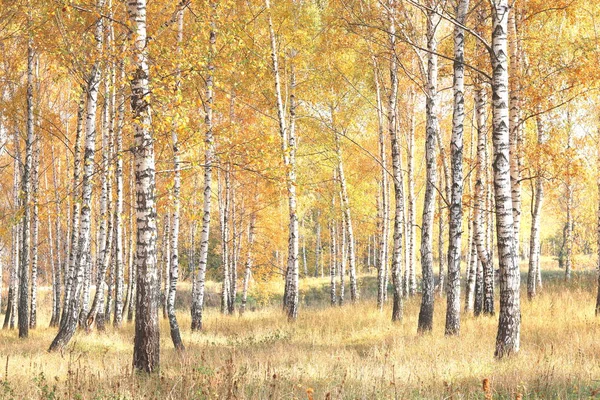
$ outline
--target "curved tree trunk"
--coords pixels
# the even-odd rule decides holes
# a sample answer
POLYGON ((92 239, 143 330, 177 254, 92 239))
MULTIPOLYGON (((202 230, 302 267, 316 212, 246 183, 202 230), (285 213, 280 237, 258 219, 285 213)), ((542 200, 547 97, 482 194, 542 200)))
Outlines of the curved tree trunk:
POLYGON ((75 275, 76 261, 79 253, 78 242, 78 236, 79 232, 81 203, 78 199, 77 192, 78 194, 82 171, 81 155, 82 157, 82 141, 84 137, 84 119, 86 95, 86 89, 82 86, 80 99, 78 105, 77 115, 76 136, 74 142, 74 163, 72 189, 72 198, 71 231, 69 243, 69 252, 64 279, 65 287, 63 300, 62 313, 60 320, 61 327, 66 323, 68 312, 68 307, 71 300, 71 295, 75 281, 75 275))
MULTIPOLYGON (((87 100, 85 131, 85 145, 82 190, 82 202, 77 244, 73 244, 77 254, 74 264, 73 275, 69 278, 72 282, 68 305, 65 312, 66 314, 64 324, 62 322, 58 333, 50 346, 49 351, 55 351, 60 350, 69 342, 76 330, 81 310, 81 300, 84 278, 89 263, 91 238, 91 210, 94 168, 94 157, 96 146, 95 140, 96 136, 96 118, 98 94, 100 79, 100 64, 98 60, 92 67, 86 92, 87 100)), ((99 54, 102 50, 103 30, 103 18, 98 18, 95 30, 96 50, 99 54)), ((102 9, 104 5, 104 0, 97 0, 97 8, 102 9)))

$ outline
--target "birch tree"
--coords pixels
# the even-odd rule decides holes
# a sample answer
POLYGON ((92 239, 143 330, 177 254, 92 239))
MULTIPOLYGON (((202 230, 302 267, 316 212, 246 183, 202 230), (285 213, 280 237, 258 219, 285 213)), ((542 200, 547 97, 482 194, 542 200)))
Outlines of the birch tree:
POLYGON ((200 235, 199 263, 194 287, 196 292, 192 293, 191 326, 192 331, 197 331, 202 330, 202 323, 205 289, 205 280, 208 254, 211 214, 212 170, 214 159, 213 116, 214 92, 214 71, 215 69, 214 60, 216 49, 216 25, 215 20, 216 2, 210 2, 211 16, 209 39, 209 48, 207 64, 208 74, 206 80, 206 94, 204 104, 206 130, 204 139, 205 145, 203 202, 203 214, 201 236, 200 235))
MULTIPOLYGON (((529 248, 529 260, 527 280, 527 291, 528 299, 531 300, 536 296, 538 287, 537 282, 538 271, 540 267, 540 234, 541 214, 544 192, 543 172, 541 166, 536 171, 537 175, 535 179, 535 188, 532 192, 533 200, 532 199, 533 206, 531 212, 532 217, 529 248)), ((537 135, 537 145, 544 145, 544 127, 541 115, 537 115, 536 119, 537 135)))
POLYGON ((397 106, 398 84, 398 63, 396 51, 396 33, 395 10, 396 4, 395 0, 389 0, 387 5, 388 9, 389 28, 390 72, 390 80, 391 86, 388 101, 388 131, 391 143, 395 206, 394 215, 393 245, 391 270, 394 294, 393 298, 392 321, 402 321, 402 237, 404 221, 404 206, 403 179, 402 175, 400 147, 397 129, 397 106))
MULTIPOLYGON (((179 143, 177 128, 177 122, 174 120, 171 137, 172 141, 174 178, 173 179, 173 200, 172 223, 170 240, 171 252, 171 256, 169 276, 169 285, 167 305, 167 310, 169 321, 171 338, 176 349, 180 350, 184 350, 184 346, 181 337, 178 323, 175 312, 175 301, 177 286, 179 275, 179 235, 181 198, 181 169, 179 143)), ((177 19, 177 54, 181 55, 181 44, 183 40, 184 10, 183 9, 178 12, 177 19)), ((175 88, 176 97, 179 98, 181 90, 181 73, 178 66, 175 88)))
POLYGON ((508 0, 493 0, 492 7, 493 27, 491 56, 493 71, 492 87, 493 91, 493 158, 495 197, 496 225, 500 272, 500 311, 495 355, 498 359, 518 352, 520 343, 520 298, 519 294, 520 276, 515 249, 515 236, 510 178, 509 102, 508 81, 508 56, 507 40, 509 9, 508 0))
MULTIPOLYGON (((418 332, 426 332, 432 330, 433 324, 434 298, 434 283, 433 260, 433 224, 437 179, 436 165, 437 161, 436 142, 438 135, 438 116, 437 91, 438 69, 437 49, 436 28, 439 22, 439 17, 435 8, 430 8, 427 12, 427 75, 426 98, 426 128, 425 147, 426 179, 421 234, 422 297, 418 321, 418 332)), ((428 0, 428 6, 436 7, 435 0, 428 0)))
MULTIPOLYGON (((19 326, 19 338, 27 338, 29 331, 29 278, 31 259, 30 251, 31 241, 31 216, 32 212, 31 208, 32 190, 33 149, 35 139, 34 132, 34 102, 33 95, 34 73, 34 56, 33 39, 29 36, 27 50, 27 91, 26 95, 27 111, 25 152, 25 162, 23 168, 23 175, 21 186, 23 203, 22 232, 19 275, 18 328, 19 326)), ((28 19, 32 18, 29 14, 28 19)))
MULTIPOLYGON (((93 184, 92 179, 95 171, 94 158, 96 147, 96 119, 98 95, 100 79, 100 60, 96 59, 93 64, 90 72, 86 94, 85 143, 83 174, 83 180, 81 186, 82 196, 79 229, 76 248, 77 255, 74 261, 73 275, 69 277, 72 282, 71 289, 64 322, 61 326, 49 349, 51 351, 61 350, 70 340, 75 332, 80 317, 84 276, 88 267, 89 258, 91 254, 90 250, 91 238, 91 209, 93 184)), ((103 18, 99 18, 95 25, 95 38, 97 57, 102 53, 103 33, 103 18)), ((96 6, 99 11, 104 7, 104 0, 97 0, 96 6)))
POLYGON ((281 147, 286 175, 286 181, 288 200, 289 222, 288 255, 286 274, 286 287, 284 299, 284 306, 289 320, 297 319, 299 294, 298 290, 298 227, 296 185, 296 149, 295 114, 296 103, 294 90, 296 85, 293 67, 290 76, 290 127, 287 126, 282 94, 278 55, 277 40, 273 26, 271 11, 270 0, 264 0, 268 15, 268 24, 271 48, 272 71, 274 76, 275 86, 275 93, 277 108, 277 116, 282 145, 281 147))
POLYGON ((134 30, 133 53, 132 62, 136 69, 131 82, 132 93, 131 100, 131 107, 133 111, 133 120, 135 148, 134 152, 136 177, 136 210, 137 238, 135 262, 137 269, 137 286, 133 364, 136 369, 147 372, 156 372, 159 367, 160 348, 158 318, 158 288, 156 258, 156 238, 157 234, 156 219, 154 140, 151 131, 151 117, 149 101, 149 77, 146 23, 146 0, 128 0, 128 12, 134 30))
POLYGON ((453 90, 454 94, 451 147, 452 191, 451 195, 448 258, 448 277, 446 322, 445 331, 446 335, 457 335, 460 331, 460 273, 463 206, 462 202, 464 181, 463 174, 463 145, 464 123, 464 45, 465 39, 463 27, 469 7, 469 0, 458 0, 456 4, 456 18, 457 24, 454 25, 454 75, 453 90))

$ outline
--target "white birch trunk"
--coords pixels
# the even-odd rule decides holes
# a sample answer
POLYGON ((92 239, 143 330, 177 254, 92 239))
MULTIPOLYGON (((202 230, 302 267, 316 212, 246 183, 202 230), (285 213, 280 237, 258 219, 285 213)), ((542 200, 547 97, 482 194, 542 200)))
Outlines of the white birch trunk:
POLYGON ((209 239, 211 215, 210 216, 211 206, 212 170, 214 159, 213 114, 214 93, 213 88, 214 83, 213 76, 215 67, 213 61, 216 49, 216 29, 214 19, 214 11, 216 7, 216 3, 210 2, 211 14, 211 28, 209 36, 209 43, 210 47, 208 61, 208 75, 206 79, 205 118, 206 131, 204 140, 205 146, 203 204, 203 214, 202 227, 200 241, 199 262, 197 274, 194 278, 195 280, 195 293, 192 294, 192 318, 191 327, 192 331, 197 331, 202 330, 202 322, 204 302, 205 286, 205 277, 207 264, 209 239))
MULTIPOLYGON (((452 127, 451 150, 451 160, 452 180, 450 204, 450 224, 449 231, 448 264, 447 303, 445 335, 457 335, 460 331, 460 287, 463 204, 462 200, 464 183, 463 172, 464 115, 465 111, 464 96, 464 49, 465 43, 464 29, 457 24, 454 28, 454 105, 452 127)), ((464 25, 469 6, 469 0, 458 0, 456 7, 456 20, 460 25, 464 25)))
MULTIPOLYGON (((543 172, 541 166, 537 169, 537 175, 535 179, 535 188, 533 192, 533 196, 532 219, 530 235, 529 264, 527 280, 527 291, 528 299, 531 300, 536 296, 538 288, 537 281, 538 271, 540 267, 540 236, 541 214, 544 192, 543 172)), ((544 128, 541 115, 536 116, 537 134, 537 142, 539 146, 544 145, 544 128)))
MULTIPOLYGON (((426 180, 421 235, 422 294, 418 325, 418 332, 424 332, 431 331, 433 327, 434 295, 433 250, 433 224, 437 181, 437 169, 436 140, 439 135, 437 94, 438 62, 437 56, 433 53, 437 52, 437 42, 435 34, 439 19, 435 11, 427 11, 427 43, 428 53, 427 58, 426 125, 425 151, 426 171, 426 180)), ((434 2, 430 0, 427 5, 435 6, 434 2)))
POLYGON ((508 0, 494 0, 492 4, 493 26, 491 59, 493 68, 493 142, 494 152, 493 157, 497 238, 500 269, 500 311, 495 356, 501 358, 518 352, 520 343, 520 298, 519 294, 520 276, 515 249, 516 242, 515 236, 511 190, 510 163, 509 100, 508 84, 509 80, 508 72, 507 45, 508 21, 509 11, 508 0))
POLYGON ((149 372, 157 371, 159 367, 160 348, 158 318, 158 305, 159 283, 157 279, 156 252, 156 241, 157 231, 156 224, 155 171, 154 148, 151 127, 151 112, 149 104, 149 82, 148 51, 146 31, 146 0, 128 0, 128 11, 134 32, 133 53, 132 62, 136 69, 131 81, 132 93, 131 102, 134 124, 136 187, 136 205, 137 241, 135 262, 137 269, 137 286, 133 366, 138 370, 149 372))
MULTIPOLYGON (((181 183, 181 171, 180 154, 178 136, 178 125, 175 118, 171 136, 172 140, 174 176, 173 179, 173 204, 171 234, 170 240, 171 251, 171 255, 169 277, 169 285, 167 305, 167 310, 169 321, 171 338, 176 349, 182 351, 184 348, 175 311, 175 302, 178 279, 179 279, 179 240, 181 183)), ((177 55, 181 57, 181 44, 183 40, 184 12, 183 9, 178 12, 177 21, 177 55)), ((179 99, 181 92, 181 74, 178 66, 176 81, 176 98, 179 99)))

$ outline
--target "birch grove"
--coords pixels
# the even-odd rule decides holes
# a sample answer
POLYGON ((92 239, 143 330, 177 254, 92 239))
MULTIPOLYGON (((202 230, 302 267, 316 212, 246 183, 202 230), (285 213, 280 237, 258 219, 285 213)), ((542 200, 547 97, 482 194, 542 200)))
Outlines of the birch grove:
MULTIPOLYGON (((600 4, 579 0, 559 1, 551 6, 528 1, 396 0, 354 2, 253 0, 243 2, 138 0, 91 0, 79 3, 7 2, 0 11, 0 187, 0 313, 6 357, 0 392, 16 398, 68 396, 268 398, 291 397, 363 397, 372 390, 375 397, 478 397, 474 382, 486 379, 484 395, 542 397, 592 394, 591 312, 600 317, 600 138, 598 61, 600 57, 600 4), (550 393, 528 375, 533 358, 545 369, 569 355, 560 345, 548 359, 533 341, 576 330, 581 363, 563 363, 567 383, 550 393), (457 358, 474 357, 464 383, 456 386, 457 358), (417 387, 426 375, 414 366, 448 378, 417 387), (97 372, 99 354, 115 363, 114 371, 97 372), (402 374, 389 365, 389 359, 402 360, 412 374, 402 374), (519 354, 500 370, 489 363, 519 354), (43 355, 37 343, 62 356, 43 355), (125 366, 121 353, 133 341, 125 366), (322 366, 333 353, 337 365, 322 366), (541 315, 553 317, 551 325, 540 322, 541 315), (427 364, 429 350, 440 362, 427 364), (523 376, 518 386, 506 377, 523 376), (349 370, 340 360, 361 366, 349 370), (311 376, 328 377, 316 385, 311 376), (568 318, 554 318, 557 309, 568 318)), ((550 374, 548 388, 561 376, 550 374)))

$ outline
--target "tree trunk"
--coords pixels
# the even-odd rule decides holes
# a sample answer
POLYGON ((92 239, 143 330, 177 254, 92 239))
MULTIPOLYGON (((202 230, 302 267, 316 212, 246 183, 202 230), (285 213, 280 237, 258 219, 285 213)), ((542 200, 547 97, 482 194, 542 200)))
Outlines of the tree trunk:
POLYGON ((335 145, 338 164, 338 177, 340 185, 341 202, 342 210, 344 214, 344 222, 346 226, 346 231, 348 238, 348 260, 350 284, 350 293, 351 301, 354 302, 358 299, 356 277, 356 265, 355 244, 349 199, 343 165, 342 152, 339 138, 339 134, 336 130, 335 137, 335 145))
POLYGON ((407 236, 408 240, 407 247, 407 261, 406 270, 407 282, 404 283, 408 288, 408 295, 413 296, 416 292, 416 261, 415 256, 416 234, 416 207, 415 184, 414 158, 415 134, 415 123, 414 112, 415 94, 411 88, 410 97, 411 102, 410 117, 410 123, 407 144, 408 149, 407 154, 407 176, 408 196, 407 200, 408 206, 408 219, 407 236))
POLYGON ((136 169, 136 203, 137 241, 135 262, 137 269, 137 286, 133 366, 138 370, 149 372, 159 371, 160 349, 158 318, 158 299, 159 289, 157 279, 156 252, 156 228, 155 167, 153 139, 151 128, 151 115, 148 95, 149 91, 148 50, 146 32, 146 0, 129 0, 128 5, 129 17, 134 28, 133 63, 136 69, 131 82, 132 93, 131 106, 133 111, 135 148, 134 154, 136 169))
MULTIPOLYGON (((452 127, 451 150, 451 160, 452 180, 450 206, 450 218, 448 256, 448 271, 447 304, 445 335, 457 335, 460 331, 460 289, 461 251, 463 204, 462 200, 464 183, 463 172, 464 100, 464 29, 457 24, 454 28, 454 105, 452 127)), ((464 25, 469 6, 469 0, 459 0, 456 6, 456 20, 460 25, 464 25)))
POLYGON ((521 89, 519 72, 520 66, 520 58, 517 31, 516 18, 516 6, 517 2, 515 1, 512 6, 508 18, 508 27, 509 67, 509 90, 510 98, 509 121, 510 167, 512 207, 515 236, 515 254, 519 260, 520 254, 520 231, 521 209, 521 179, 522 149, 521 100, 521 89))
MULTIPOLYGON (((7 303, 5 317, 3 324, 3 329, 14 329, 16 309, 17 305, 17 292, 20 245, 20 223, 18 222, 11 227, 12 234, 11 253, 11 267, 9 277, 9 285, 7 297, 7 303)), ((15 215, 18 211, 19 203, 19 187, 20 181, 19 164, 19 152, 17 148, 15 152, 13 176, 13 204, 15 215)), ((18 147, 17 135, 15 132, 15 147, 18 147)))
POLYGON ((159 280, 159 284, 162 288, 160 296, 162 307, 163 318, 168 319, 167 310, 167 294, 169 286, 170 263, 171 259, 170 249, 171 251, 170 237, 171 231, 170 216, 168 213, 164 218, 164 228, 162 234, 162 266, 158 266, 160 271, 159 280), (164 287, 162 283, 164 280, 164 287))
POLYGON ((88 332, 91 328, 92 324, 95 322, 99 330, 105 330, 104 289, 106 272, 110 264, 110 249, 112 242, 112 221, 110 221, 110 205, 112 202, 112 180, 110 179, 109 160, 112 156, 109 145, 111 132, 109 133, 110 83, 107 75, 104 81, 104 98, 101 122, 102 146, 101 177, 100 212, 100 219, 98 229, 96 255, 97 256, 96 263, 97 274, 96 281, 96 291, 89 311, 86 317, 85 327, 88 332))
POLYGON ((220 173, 218 173, 218 188, 219 200, 218 198, 219 207, 221 234, 221 249, 222 247, 221 261, 223 272, 223 277, 221 295, 221 313, 228 313, 230 297, 229 295, 230 285, 229 281, 230 277, 229 268, 229 200, 230 189, 229 166, 227 166, 225 171, 224 186, 220 177, 220 173))
POLYGON ((133 157, 130 158, 130 181, 129 188, 130 186, 129 209, 129 234, 128 253, 129 285, 128 289, 129 295, 129 300, 127 308, 127 321, 129 322, 133 321, 133 317, 135 309, 135 304, 134 300, 137 292, 136 290, 137 274, 136 264, 134 262, 134 224, 133 211, 135 206, 134 201, 134 170, 133 157))
POLYGON ((373 57, 373 67, 375 79, 375 84, 377 105, 378 125, 379 150, 381 169, 381 179, 379 189, 378 215, 379 235, 379 251, 377 263, 378 265, 378 273, 377 280, 378 284, 377 301, 377 307, 382 312, 387 290, 386 279, 386 274, 388 259, 389 215, 389 195, 387 191, 388 185, 387 158, 387 152, 385 144, 384 127, 384 118, 383 103, 377 63, 375 57, 373 57))
MULTIPOLYGON (((169 276, 169 285, 167 305, 167 310, 169 321, 171 338, 176 349, 181 351, 185 349, 182 341, 178 323, 175 312, 175 302, 177 286, 179 275, 179 239, 180 211, 181 175, 180 154, 177 130, 178 126, 175 118, 172 130, 172 142, 174 171, 173 186, 173 203, 171 235, 171 256, 169 276)), ((183 40, 184 10, 182 9, 178 12, 177 19, 177 55, 181 57, 181 44, 183 40)), ((181 91, 181 75, 179 66, 178 65, 176 81, 176 95, 178 99, 181 91)))
MULTIPOLYGON (((39 187, 39 173, 41 146, 41 139, 38 137, 34 144, 35 147, 33 157, 32 186, 32 195, 33 209, 31 247, 31 302, 29 326, 30 329, 35 329, 37 326, 37 302, 38 280, 38 259, 39 237, 39 203, 38 199, 39 187)), ((51 241, 49 246, 52 246, 51 241)))
POLYGON ((245 270, 243 282, 242 299, 239 311, 240 315, 243 315, 246 309, 248 288, 251 276, 253 263, 253 255, 254 233, 256 221, 256 212, 252 212, 248 229, 248 233, 247 252, 246 257, 245 270))
MULTIPOLYGON (((418 332, 424 332, 431 331, 433 327, 434 295, 434 281, 432 248, 433 242, 433 222, 437 181, 436 165, 437 161, 436 150, 436 140, 438 136, 438 130, 437 77, 438 73, 437 62, 437 56, 433 53, 437 52, 437 41, 435 37, 435 33, 439 18, 434 10, 427 12, 427 39, 428 57, 427 80, 425 157, 426 161, 426 170, 427 180, 425 186, 425 191, 421 235, 422 292, 422 296, 418 322, 418 332)), ((427 4, 435 6, 431 0, 427 4)))
MULTIPOLYGON (((63 260, 62 253, 63 247, 61 229, 62 216, 60 196, 58 188, 58 159, 55 163, 54 148, 52 145, 51 151, 53 162, 53 167, 52 171, 53 175, 53 184, 55 196, 56 208, 55 222, 56 232, 56 256, 54 260, 52 273, 53 283, 53 309, 50 323, 50 327, 55 327, 59 325, 61 308, 61 270, 63 266, 63 260)), ((51 235, 52 231, 52 223, 51 216, 48 214, 48 226, 50 249, 54 248, 53 247, 51 235)))
POLYGON ((394 213, 394 223, 393 240, 392 263, 391 267, 393 288, 393 300, 392 321, 402 321, 402 293, 403 289, 402 280, 402 237, 404 221, 404 204, 403 181, 401 165, 401 156, 397 128, 398 63, 396 51, 396 31, 394 11, 396 6, 395 0, 388 0, 389 16, 389 29, 390 31, 388 36, 390 53, 390 78, 391 86, 388 101, 388 131, 390 138, 392 157, 395 208, 394 213))
MULTIPOLYGON (((537 171, 537 175, 535 179, 535 188, 533 192, 533 196, 532 219, 530 237, 529 262, 527 281, 527 294, 530 301, 536 296, 537 290, 537 274, 540 267, 540 235, 541 211, 544 193, 542 169, 540 166, 537 171)), ((544 145, 544 127, 540 115, 536 117, 538 146, 544 145)))
MULTIPOLYGON (((481 285, 481 281, 477 282, 478 274, 478 263, 477 250, 474 241, 474 236, 470 237, 469 254, 469 262, 466 264, 469 272, 466 284, 465 299, 465 312, 468 313, 474 312, 475 304, 477 300, 477 289, 481 287, 476 285, 481 285)), ((471 221, 470 225, 474 225, 474 221, 471 221)))
POLYGON ((346 226, 344 219, 345 217, 342 213, 341 230, 341 243, 339 247, 339 261, 340 259, 339 268, 339 292, 338 303, 341 307, 344 303, 345 297, 345 278, 347 258, 347 237, 346 226))
POLYGON ((63 300, 62 313, 60 320, 61 327, 66 323, 68 314, 68 308, 71 301, 71 295, 75 281, 75 272, 77 259, 79 252, 78 243, 78 239, 80 223, 80 217, 81 203, 78 199, 77 193, 81 190, 79 188, 82 171, 81 154, 82 156, 82 142, 84 135, 84 119, 86 95, 86 89, 82 86, 80 99, 78 105, 77 116, 76 135, 74 143, 74 164, 72 188, 72 197, 71 232, 69 243, 69 252, 67 268, 64 275, 64 279, 65 287, 63 300))
POLYGON ((319 277, 319 274, 324 274, 320 270, 322 271, 321 258, 322 247, 321 238, 320 212, 318 209, 316 213, 315 224, 316 229, 315 240, 315 265, 314 278, 319 277))
POLYGON ((34 58, 33 39, 30 37, 28 41, 27 60, 27 94, 26 98, 27 108, 26 140, 25 149, 25 162, 23 168, 23 177, 21 185, 23 210, 22 223, 22 236, 20 257, 19 280, 18 317, 19 338, 27 338, 29 331, 29 277, 31 260, 30 256, 31 237, 30 233, 31 225, 31 213, 32 186, 31 178, 33 166, 34 127, 33 94, 34 68, 34 58))
POLYGON ((202 322, 204 302, 205 286, 205 278, 208 255, 210 225, 212 170, 214 155, 213 122, 213 107, 214 99, 213 84, 214 86, 213 76, 215 67, 213 61, 216 49, 216 26, 214 20, 214 14, 216 7, 216 3, 210 2, 211 13, 210 46, 208 58, 208 75, 206 79, 206 96, 204 101, 206 131, 204 140, 205 144, 204 179, 203 200, 203 213, 202 228, 200 240, 200 253, 198 270, 195 279, 195 288, 196 292, 193 294, 191 314, 192 318, 191 327, 192 331, 198 331, 202 329, 202 322))
POLYGON ((508 29, 507 22, 509 11, 508 0, 494 0, 492 5, 493 25, 492 46, 493 86, 493 128, 495 205, 496 217, 497 239, 500 269, 500 311, 495 356, 501 358, 518 352, 520 341, 520 300, 519 296, 520 276, 515 249, 516 244, 514 227, 510 177, 509 118, 508 108, 509 104, 508 83, 507 36, 508 29))
MULTIPOLYGON (((95 125, 96 119, 98 93, 100 78, 100 62, 96 61, 91 70, 86 93, 87 99, 87 104, 85 130, 85 145, 82 189, 82 202, 77 245, 72 245, 77 251, 77 256, 75 260, 73 274, 70 278, 72 282, 68 305, 66 311, 65 321, 61 326, 48 351, 61 350, 70 340, 75 332, 80 314, 81 308, 81 298, 85 274, 90 260, 91 228, 91 207, 94 169, 94 162, 96 129, 95 125)), ((98 18, 95 29, 96 51, 101 54, 103 37, 103 18, 98 18)), ((104 5, 104 0, 97 0, 97 9, 102 9, 104 5)))
POLYGON ((483 286, 484 300, 483 313, 494 315, 494 278, 493 263, 491 253, 486 245, 486 230, 484 224, 484 211, 487 212, 485 187, 487 186, 486 173, 487 164, 486 160, 487 134, 487 128, 486 124, 487 118, 485 109, 487 102, 487 97, 486 90, 477 79, 475 90, 475 107, 477 131, 477 148, 476 177, 474 203, 474 241, 477 252, 477 257, 482 266, 484 279, 483 286))
MULTIPOLYGON (((329 232, 330 230, 330 302, 333 307, 337 304, 336 291, 336 278, 337 274, 336 267, 337 260, 336 259, 337 251, 336 234, 337 236, 336 229, 337 221, 334 220, 329 223, 330 227, 329 232)), ((335 209, 335 196, 332 196, 332 200, 333 210, 335 209)))

